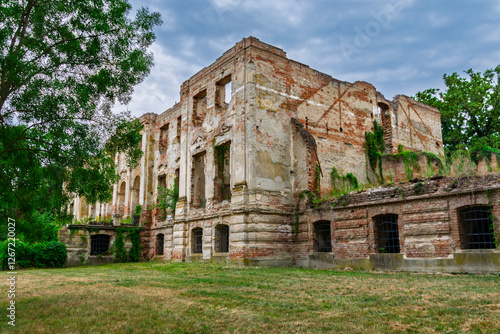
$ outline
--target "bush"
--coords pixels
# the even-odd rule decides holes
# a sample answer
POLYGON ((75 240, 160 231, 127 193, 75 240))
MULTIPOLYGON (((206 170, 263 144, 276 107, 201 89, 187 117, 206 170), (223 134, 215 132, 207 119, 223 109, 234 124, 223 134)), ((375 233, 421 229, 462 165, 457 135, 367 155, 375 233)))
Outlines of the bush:
MULTIPOLYGON (((63 266, 66 261, 67 255, 66 245, 60 242, 55 241, 32 244, 25 243, 19 240, 16 240, 15 246, 16 264, 15 262, 16 269, 33 267, 38 268, 59 268, 63 266)), ((2 270, 8 270, 8 241, 5 241, 0 244, 0 258, 2 270)))

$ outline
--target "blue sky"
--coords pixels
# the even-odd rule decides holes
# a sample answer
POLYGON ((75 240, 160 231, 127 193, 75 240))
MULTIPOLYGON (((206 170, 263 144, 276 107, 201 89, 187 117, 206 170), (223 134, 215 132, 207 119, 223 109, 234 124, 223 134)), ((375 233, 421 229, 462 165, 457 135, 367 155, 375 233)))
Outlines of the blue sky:
POLYGON ((500 2, 496 0, 440 0, 433 1, 401 0, 375 1, 369 0, 146 0, 130 0, 134 10, 144 6, 161 13, 164 24, 156 29, 157 40, 151 48, 155 58, 155 66, 146 80, 136 87, 131 102, 126 106, 116 106, 115 111, 127 109, 137 116, 147 112, 161 113, 178 101, 180 85, 199 70, 209 65, 225 51, 245 37, 254 36, 287 52, 288 57, 341 80, 353 82, 357 80, 371 82, 387 99, 399 94, 412 95, 427 88, 443 88, 443 74, 460 73, 469 68, 480 71, 500 65, 500 2))

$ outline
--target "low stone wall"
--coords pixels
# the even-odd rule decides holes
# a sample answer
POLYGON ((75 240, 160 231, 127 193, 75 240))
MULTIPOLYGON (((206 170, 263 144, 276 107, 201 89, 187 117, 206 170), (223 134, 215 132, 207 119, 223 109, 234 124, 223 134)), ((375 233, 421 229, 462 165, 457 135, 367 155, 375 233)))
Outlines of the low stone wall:
POLYGON ((322 254, 310 250, 308 256, 297 260, 297 264, 308 267, 324 267, 331 268, 356 267, 383 270, 414 271, 467 272, 500 273, 500 251, 498 244, 500 237, 500 178, 497 174, 482 177, 438 178, 370 189, 359 193, 351 193, 339 199, 325 203, 319 208, 312 209, 305 213, 307 217, 309 245, 313 244, 316 237, 313 223, 323 221, 331 222, 331 237, 332 253, 322 254), (467 249, 464 245, 460 210, 474 207, 488 207, 491 223, 490 229, 495 240, 493 249, 467 249), (397 225, 400 254, 385 254, 377 245, 376 218, 388 214, 397 215, 397 225))
MULTIPOLYGON (((112 224, 100 225, 74 225, 70 224, 59 230, 58 235, 59 241, 65 243, 67 248, 67 258, 66 265, 70 267, 83 265, 87 264, 92 265, 97 265, 111 263, 115 260, 111 250, 115 241, 116 241, 117 229, 134 229, 138 227, 126 226, 113 226, 112 224), (93 235, 105 235, 109 236, 109 240, 108 251, 103 254, 97 255, 91 255, 91 239, 93 235)), ((132 247, 132 243, 128 238, 124 238, 124 247, 128 252, 132 247)))

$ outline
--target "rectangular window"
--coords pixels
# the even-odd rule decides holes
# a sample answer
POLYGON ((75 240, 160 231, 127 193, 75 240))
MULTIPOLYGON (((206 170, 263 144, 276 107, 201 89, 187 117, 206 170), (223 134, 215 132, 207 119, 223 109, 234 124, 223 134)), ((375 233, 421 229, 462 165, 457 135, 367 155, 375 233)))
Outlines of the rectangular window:
POLYGON ((168 123, 161 127, 160 130, 160 137, 159 148, 161 153, 162 153, 166 152, 168 148, 169 132, 169 125, 168 123))
POLYGON ((232 97, 232 86, 231 75, 228 75, 221 80, 216 83, 215 105, 218 107, 223 108, 227 108, 228 105, 232 97))
POLYGON ((179 116, 177 119, 177 128, 176 139, 177 137, 180 141, 181 136, 182 124, 182 116, 179 116))
POLYGON ((109 235, 99 234, 95 235, 91 235, 91 250, 90 255, 101 255, 107 253, 109 249, 110 237, 109 235))
POLYGON ((388 214, 386 215, 382 215, 374 218, 375 222, 375 235, 377 239, 377 248, 379 253, 400 253, 399 237, 398 226, 398 215, 394 214, 388 214))
POLYGON ((314 223, 313 227, 314 229, 314 252, 332 252, 331 233, 331 225, 330 221, 319 221, 314 223))
POLYGON ((201 254, 202 252, 203 233, 203 229, 201 228, 194 228, 192 231, 192 253, 197 254, 201 254))
POLYGON ((203 152, 193 156, 191 181, 191 194, 192 196, 191 201, 193 208, 204 208, 206 205, 205 182, 205 152, 203 152))
POLYGON ((193 125, 200 125, 202 124, 206 114, 207 104, 207 90, 205 89, 197 94, 197 95, 193 97, 193 115, 192 119, 193 125))
POLYGON ((165 188, 166 188, 167 184, 166 183, 166 174, 162 174, 158 176, 158 187, 165 188))
POLYGON ((158 234, 156 237, 156 255, 164 255, 164 234, 158 234))
POLYGON ((460 210, 460 216, 459 229, 461 245, 462 249, 495 249, 495 240, 492 221, 490 213, 491 207, 489 206, 476 206, 460 210))
POLYGON ((221 145, 215 147, 214 151, 216 170, 216 176, 214 181, 215 185, 215 202, 220 202, 231 199, 231 186, 230 153, 230 147, 231 149, 230 141, 221 145))
MULTIPOLYGON (((162 201, 166 200, 167 192, 167 181, 166 174, 162 174, 158 176, 158 180, 157 199, 158 201, 162 201)), ((156 216, 159 221, 164 221, 167 217, 167 211, 165 207, 163 206, 159 206, 157 210, 156 216)))
POLYGON ((225 225, 217 225, 215 229, 215 238, 214 243, 215 253, 228 253, 229 251, 229 226, 224 224, 225 225))

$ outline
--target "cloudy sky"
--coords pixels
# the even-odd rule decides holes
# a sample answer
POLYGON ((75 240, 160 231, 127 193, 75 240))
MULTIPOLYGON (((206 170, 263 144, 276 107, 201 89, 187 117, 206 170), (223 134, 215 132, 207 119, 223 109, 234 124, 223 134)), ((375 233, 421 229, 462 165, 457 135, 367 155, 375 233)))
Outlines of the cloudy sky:
POLYGON ((180 85, 199 70, 215 61, 221 54, 245 37, 254 36, 287 52, 288 57, 341 80, 353 82, 358 80, 370 82, 389 99, 398 94, 414 95, 419 90, 443 87, 443 74, 460 73, 469 68, 480 71, 500 65, 500 2, 496 0, 378 0, 153 0, 131 0, 134 10, 144 6, 161 13, 164 24, 156 29, 157 41, 151 48, 155 58, 155 65, 149 77, 135 89, 132 100, 127 106, 116 106, 117 111, 127 109, 137 116, 147 112, 161 113, 178 101, 180 85))

